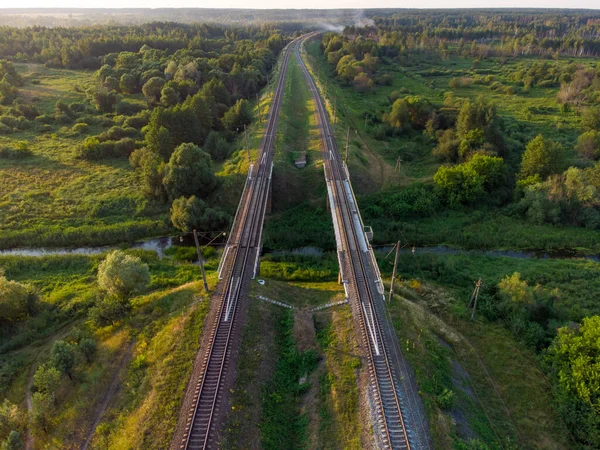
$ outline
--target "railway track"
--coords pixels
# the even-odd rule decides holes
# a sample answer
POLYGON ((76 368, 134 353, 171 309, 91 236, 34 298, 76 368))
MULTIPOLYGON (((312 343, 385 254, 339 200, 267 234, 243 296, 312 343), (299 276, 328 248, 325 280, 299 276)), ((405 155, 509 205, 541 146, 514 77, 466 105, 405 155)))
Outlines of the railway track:
POLYGON ((192 405, 185 418, 184 436, 176 447, 182 449, 206 449, 219 447, 217 441, 223 415, 227 406, 225 398, 228 390, 228 376, 232 370, 232 342, 239 333, 243 321, 240 312, 243 302, 247 300, 251 279, 256 276, 260 253, 263 223, 269 195, 273 162, 273 149, 291 49, 296 43, 292 42, 285 50, 270 112, 268 116, 266 130, 262 140, 257 162, 251 164, 246 182, 219 270, 220 282, 212 301, 218 303, 218 310, 210 330, 209 344, 202 361, 200 376, 189 383, 195 383, 192 405))
POLYGON ((383 299, 383 286, 376 262, 364 232, 364 228, 345 165, 342 161, 337 146, 324 102, 300 54, 300 43, 296 43, 295 52, 315 101, 317 118, 320 125, 325 174, 337 243, 339 263, 345 289, 360 326, 363 344, 367 350, 368 364, 374 404, 383 448, 395 449, 412 449, 405 423, 403 411, 405 407, 400 392, 397 373, 390 361, 390 354, 382 325, 381 303, 383 299))

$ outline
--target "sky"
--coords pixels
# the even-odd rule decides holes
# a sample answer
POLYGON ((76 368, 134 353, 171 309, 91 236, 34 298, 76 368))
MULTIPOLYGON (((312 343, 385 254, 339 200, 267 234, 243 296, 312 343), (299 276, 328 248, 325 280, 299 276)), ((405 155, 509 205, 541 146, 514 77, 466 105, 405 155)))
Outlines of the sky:
POLYGON ((56 7, 67 8, 175 8, 179 7, 208 8, 254 8, 259 9, 316 8, 320 9, 357 8, 486 8, 494 7, 577 8, 600 9, 600 0, 572 0, 568 2, 560 0, 457 0, 450 2, 446 0, 421 0, 417 1, 397 0, 373 0, 366 2, 362 0, 258 0, 222 0, 216 1, 210 0, 69 0, 0 0, 0 8, 52 8, 56 7))

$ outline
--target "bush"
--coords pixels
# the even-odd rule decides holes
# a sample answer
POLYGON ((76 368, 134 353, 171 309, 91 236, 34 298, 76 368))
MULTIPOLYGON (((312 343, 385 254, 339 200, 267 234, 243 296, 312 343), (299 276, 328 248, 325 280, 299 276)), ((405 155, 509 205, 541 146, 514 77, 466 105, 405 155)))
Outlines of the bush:
POLYGON ((85 122, 81 122, 74 125, 71 129, 72 132, 78 134, 83 134, 87 133, 89 129, 89 125, 85 122))
POLYGON ((112 251, 100 264, 98 270, 98 282, 100 287, 111 295, 121 298, 125 298, 135 293, 142 292, 146 287, 150 281, 149 269, 147 265, 142 263, 139 257, 128 255, 121 251, 112 251))
POLYGON ((130 116, 138 113, 144 108, 139 105, 135 104, 123 100, 116 103, 115 110, 116 114, 130 116))
POLYGON ((102 142, 96 137, 87 137, 77 150, 77 154, 79 158, 89 160, 97 160, 116 157, 123 157, 128 156, 135 150, 135 141, 129 138, 125 138, 118 141, 106 141, 102 142))
POLYGON ((149 123, 149 119, 148 115, 144 114, 140 114, 135 116, 129 117, 124 121, 123 125, 126 127, 130 128, 134 128, 140 130, 149 123))

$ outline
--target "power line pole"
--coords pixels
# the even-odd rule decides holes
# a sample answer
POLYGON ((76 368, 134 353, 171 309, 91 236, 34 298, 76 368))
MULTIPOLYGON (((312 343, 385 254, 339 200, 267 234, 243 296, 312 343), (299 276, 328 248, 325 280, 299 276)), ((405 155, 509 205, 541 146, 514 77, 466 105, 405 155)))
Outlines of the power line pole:
POLYGON ((244 126, 245 142, 246 146, 248 161, 250 163, 251 163, 250 150, 249 151, 248 135, 247 128, 245 124, 244 126))
POLYGON ((345 161, 346 166, 348 165, 349 147, 349 141, 350 129, 348 126, 346 140, 345 157, 345 161))
POLYGON ((334 114, 333 123, 336 124, 337 120, 337 97, 334 97, 334 114))
POLYGON ((397 170, 399 178, 400 179, 401 164, 402 160, 400 156, 397 159, 396 165, 394 171, 395 173, 397 170))
POLYGON ((196 230, 194 228, 193 233, 198 256, 199 267, 200 265, 203 281, 205 293, 206 291, 208 294, 208 286, 202 257, 196 230))
POLYGON ((259 119, 259 122, 262 123, 261 107, 258 92, 256 95, 257 107, 259 119))
POLYGON ((469 303, 467 307, 467 310, 471 308, 472 307, 471 321, 472 320, 474 320, 480 289, 482 282, 481 277, 477 282, 469 303))
POLYGON ((391 282, 389 296, 389 300, 387 301, 391 302, 393 296, 394 290, 395 278, 396 280, 397 266, 398 261, 400 246, 400 241, 397 241, 396 248, 396 252, 395 256, 393 272, 391 282))

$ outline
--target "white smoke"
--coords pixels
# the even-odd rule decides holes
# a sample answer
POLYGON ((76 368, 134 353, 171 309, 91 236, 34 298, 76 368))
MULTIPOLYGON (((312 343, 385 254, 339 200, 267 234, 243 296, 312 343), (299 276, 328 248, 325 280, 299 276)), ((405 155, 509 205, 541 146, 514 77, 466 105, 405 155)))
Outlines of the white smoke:
POLYGON ((358 27, 374 27, 375 23, 373 19, 369 18, 366 17, 363 10, 356 10, 354 13, 353 17, 354 25, 358 27))

